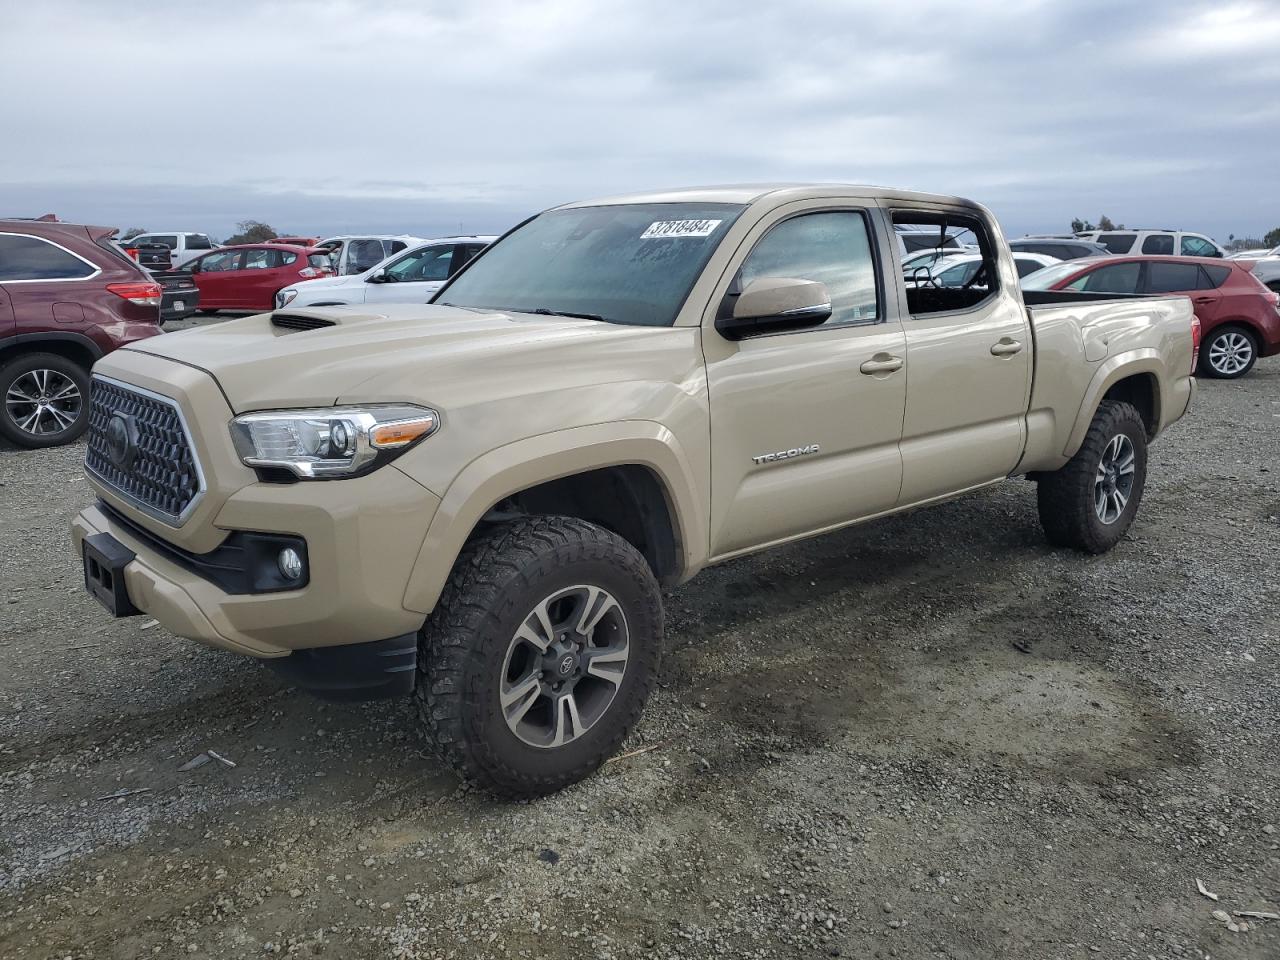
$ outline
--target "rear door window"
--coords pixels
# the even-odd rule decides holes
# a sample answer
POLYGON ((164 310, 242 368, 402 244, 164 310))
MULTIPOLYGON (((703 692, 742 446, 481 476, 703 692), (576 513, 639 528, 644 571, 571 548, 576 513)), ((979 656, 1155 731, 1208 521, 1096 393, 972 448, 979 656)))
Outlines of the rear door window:
POLYGON ((1193 291, 1201 288, 1201 271, 1199 265, 1192 263, 1175 263, 1153 262, 1148 265, 1148 275, 1147 288, 1150 293, 1157 294, 1193 291))
POLYGON ((1147 255, 1173 255, 1175 249, 1173 236, 1169 234, 1151 234, 1144 239, 1141 252, 1147 255))
POLYGON ((1100 234, 1097 238, 1097 242, 1102 244, 1110 253, 1120 255, 1130 253, 1136 240, 1136 234, 1128 233, 1111 233, 1109 234, 1100 234))
POLYGON ((1203 289, 1215 289, 1222 286, 1231 274, 1231 267, 1211 265, 1201 265, 1203 289))
POLYGON ((76 255, 44 239, 23 235, 0 233, 0 282, 85 279, 98 273, 98 267, 76 255))
POLYGON ((243 265, 240 269, 252 270, 261 269, 271 269, 280 266, 280 255, 281 251, 267 248, 259 248, 245 251, 243 265))
POLYGON ((213 248, 209 238, 205 235, 197 234, 188 234, 186 237, 186 250, 209 250, 213 248))
POLYGON ((370 238, 352 239, 349 247, 347 261, 347 273, 360 273, 371 268, 384 259, 386 255, 381 240, 370 238))
POLYGON ((1124 263, 1102 266, 1069 284, 1069 289, 1083 292, 1125 294, 1136 294, 1138 290, 1142 266, 1140 262, 1128 262, 1124 263))
POLYGON ((1044 265, 1037 261, 1027 258, 1015 257, 1015 264, 1018 275, 1021 278, 1026 276, 1043 268, 1044 265))

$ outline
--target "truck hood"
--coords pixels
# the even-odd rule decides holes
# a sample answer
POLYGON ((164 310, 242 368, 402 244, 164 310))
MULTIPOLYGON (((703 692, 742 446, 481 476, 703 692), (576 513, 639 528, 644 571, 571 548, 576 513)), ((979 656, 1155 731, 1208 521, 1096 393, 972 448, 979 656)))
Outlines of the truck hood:
POLYGON ((530 380, 535 371, 553 372, 557 381, 616 379, 620 354, 639 359, 654 352, 629 346, 647 343, 665 352, 674 339, 688 340, 689 329, 624 326, 588 320, 417 304, 384 304, 376 308, 347 307, 287 309, 154 337, 123 349, 165 358, 208 372, 218 383, 234 412, 361 402, 446 403, 461 396, 472 400, 477 391, 509 396, 538 389, 530 380), (283 315, 333 324, 310 329, 277 327, 272 317, 283 315))

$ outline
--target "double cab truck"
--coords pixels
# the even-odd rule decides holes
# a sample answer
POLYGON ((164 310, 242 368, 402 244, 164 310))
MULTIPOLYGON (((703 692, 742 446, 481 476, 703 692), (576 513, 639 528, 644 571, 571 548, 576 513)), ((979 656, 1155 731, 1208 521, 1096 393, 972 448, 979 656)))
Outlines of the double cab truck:
POLYGON ((423 732, 464 777, 502 795, 546 794, 590 774, 623 743, 656 680, 663 642, 662 589, 744 554, 952 498, 1020 475, 1036 482, 1039 518, 1050 544, 1098 554, 1120 542, 1140 509, 1151 442, 1187 411, 1195 390, 1196 324, 1187 298, 1020 292, 1014 260, 989 211, 963 199, 862 187, 780 185, 679 190, 568 204, 527 219, 471 261, 426 304, 287 309, 129 344, 95 365, 85 470, 96 498, 71 524, 87 587, 117 617, 144 612, 175 634, 266 661, 296 685, 336 699, 412 695, 423 732), (896 239, 901 227, 974 235, 984 263, 962 286, 904 283, 896 239))

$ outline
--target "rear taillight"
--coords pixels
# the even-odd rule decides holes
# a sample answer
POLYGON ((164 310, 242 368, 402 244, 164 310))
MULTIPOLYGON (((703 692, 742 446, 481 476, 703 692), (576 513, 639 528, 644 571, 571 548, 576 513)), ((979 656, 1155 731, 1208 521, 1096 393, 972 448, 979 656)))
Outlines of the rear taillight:
POLYGON ((125 248, 125 253, 129 256, 136 261, 138 258, 138 252, 137 248, 127 247, 129 248, 125 248))
POLYGON ((299 270, 299 276, 306 279, 316 278, 321 276, 321 271, 312 267, 307 267, 299 270))
POLYGON ((106 290, 132 303, 143 306, 159 306, 162 298, 162 288, 160 284, 155 282, 129 282, 125 283, 107 283, 106 290))
POLYGON ((1198 357, 1202 339, 1202 328, 1200 319, 1193 314, 1191 320, 1191 330, 1193 346, 1193 354, 1191 368, 1191 373, 1194 374, 1198 366, 1198 357))

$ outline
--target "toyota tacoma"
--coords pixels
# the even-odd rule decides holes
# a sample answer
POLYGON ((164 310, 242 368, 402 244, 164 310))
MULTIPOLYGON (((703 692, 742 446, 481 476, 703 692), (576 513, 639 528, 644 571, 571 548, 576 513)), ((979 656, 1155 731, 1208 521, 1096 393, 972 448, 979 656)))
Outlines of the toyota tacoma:
POLYGON ((663 641, 662 589, 744 554, 966 494, 1019 475, 1037 482, 1039 518, 1050 544, 1098 554, 1122 540, 1144 496, 1148 444, 1184 414, 1193 398, 1197 327, 1187 298, 1020 292, 1012 255, 989 211, 963 199, 863 187, 782 185, 681 190, 568 204, 527 219, 465 266, 426 304, 283 310, 133 343, 98 361, 93 374, 86 471, 96 499, 73 520, 72 537, 88 590, 118 617, 144 612, 175 634, 266 661, 296 685, 335 699, 412 695, 426 736, 464 777, 503 795, 545 794, 588 775, 621 745, 655 683, 663 641), (898 267, 898 228, 966 236, 983 263, 963 285, 906 284, 898 267))

